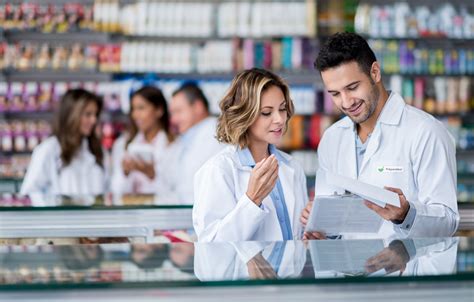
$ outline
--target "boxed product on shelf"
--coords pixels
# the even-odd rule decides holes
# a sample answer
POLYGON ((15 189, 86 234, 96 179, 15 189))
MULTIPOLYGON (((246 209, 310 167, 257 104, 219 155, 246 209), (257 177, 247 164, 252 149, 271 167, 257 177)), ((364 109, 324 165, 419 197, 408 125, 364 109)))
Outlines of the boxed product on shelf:
POLYGON ((98 49, 96 45, 83 45, 76 43, 70 45, 66 45, 47 43, 34 43, 27 42, 23 43, 5 44, 5 50, 3 53, 3 69, 11 69, 23 71, 36 70, 63 70, 65 69, 74 71, 79 70, 96 70, 100 48, 98 49))
POLYGON ((472 104, 474 97, 472 79, 466 76, 460 77, 442 77, 442 76, 426 78, 427 77, 409 77, 398 75, 392 75, 388 80, 388 88, 401 94, 406 102, 409 104, 433 114, 468 113, 473 109, 472 104))
POLYGON ((358 6, 354 21, 356 31, 374 37, 439 37, 462 38, 469 39, 474 38, 474 14, 464 5, 454 5, 448 2, 438 5, 439 3, 433 5, 427 4, 411 4, 402 1, 389 4, 380 5, 376 4, 363 3, 358 6))
POLYGON ((49 121, 37 120, 38 121, 30 120, 25 121, 19 120, 14 120, 12 121, 4 121, 0 122, 0 150, 4 152, 31 152, 37 145, 51 134, 51 127, 49 121))
POLYGON ((37 31, 45 33, 57 32, 58 33, 72 32, 82 30, 91 30, 93 25, 92 14, 92 7, 89 5, 85 5, 78 3, 53 4, 24 2, 18 5, 8 3, 0 5, 0 26, 6 30, 18 30, 37 31))
POLYGON ((222 37, 239 36, 249 36, 256 37, 285 35, 304 36, 314 36, 316 29, 315 23, 316 15, 316 6, 314 1, 272 2, 236 2, 221 3, 217 9, 217 34, 222 37))
POLYGON ((472 47, 462 46, 452 50, 452 45, 447 44, 446 48, 434 47, 429 47, 425 44, 411 40, 406 41, 386 40, 379 40, 369 39, 369 43, 382 67, 382 71, 386 73, 393 73, 431 75, 452 75, 450 74, 470 75, 474 74, 474 51, 472 47))
POLYGON ((335 121, 335 117, 319 114, 314 114, 310 116, 305 116, 297 115, 292 117, 288 124, 288 128, 279 147, 285 150, 290 150, 305 149, 316 150, 324 131, 335 121))

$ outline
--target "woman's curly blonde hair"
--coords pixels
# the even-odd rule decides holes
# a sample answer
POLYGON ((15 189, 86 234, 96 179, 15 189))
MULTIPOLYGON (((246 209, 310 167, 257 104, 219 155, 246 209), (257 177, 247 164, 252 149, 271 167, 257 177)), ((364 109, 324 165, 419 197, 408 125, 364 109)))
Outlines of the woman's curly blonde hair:
POLYGON ((286 103, 285 108, 287 112, 287 117, 285 131, 287 128, 288 122, 294 112, 294 106, 289 93, 289 88, 285 81, 277 75, 269 71, 258 68, 252 68, 252 69, 241 71, 234 78, 229 89, 226 94, 220 102, 221 113, 218 119, 217 132, 217 139, 221 142, 240 146, 240 148, 244 148, 248 147, 248 129, 258 118, 261 105, 261 98, 263 93, 269 88, 273 86, 279 87, 282 91, 284 95, 286 103))

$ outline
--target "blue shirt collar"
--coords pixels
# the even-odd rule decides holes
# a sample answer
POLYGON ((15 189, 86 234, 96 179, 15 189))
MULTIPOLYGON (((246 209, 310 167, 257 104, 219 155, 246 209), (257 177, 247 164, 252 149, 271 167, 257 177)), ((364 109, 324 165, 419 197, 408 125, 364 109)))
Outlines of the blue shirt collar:
MULTIPOLYGON (((237 152, 240 162, 243 166, 247 166, 252 167, 256 164, 250 151, 248 147, 243 149, 239 147, 237 147, 237 152)), ((277 159, 278 162, 288 164, 288 160, 282 156, 280 152, 274 145, 270 144, 269 147, 269 152, 270 154, 274 154, 277 159)))

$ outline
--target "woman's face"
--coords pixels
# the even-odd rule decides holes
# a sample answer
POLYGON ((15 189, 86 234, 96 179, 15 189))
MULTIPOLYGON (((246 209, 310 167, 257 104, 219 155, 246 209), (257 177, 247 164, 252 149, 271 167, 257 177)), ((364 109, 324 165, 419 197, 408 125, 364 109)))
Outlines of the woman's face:
POLYGON ((94 130, 95 126, 97 122, 98 111, 98 107, 96 103, 94 102, 88 102, 85 107, 81 115, 80 128, 81 135, 86 137, 91 135, 94 130))
POLYGON ((249 145, 262 143, 271 144, 276 144, 280 143, 282 138, 288 116, 285 97, 281 89, 276 86, 271 86, 262 93, 261 98, 261 105, 259 115, 256 121, 249 127, 249 145))
POLYGON ((136 94, 132 99, 132 111, 131 116, 133 121, 140 132, 146 132, 159 126, 159 120, 163 114, 163 110, 154 106, 154 105, 141 96, 136 94))

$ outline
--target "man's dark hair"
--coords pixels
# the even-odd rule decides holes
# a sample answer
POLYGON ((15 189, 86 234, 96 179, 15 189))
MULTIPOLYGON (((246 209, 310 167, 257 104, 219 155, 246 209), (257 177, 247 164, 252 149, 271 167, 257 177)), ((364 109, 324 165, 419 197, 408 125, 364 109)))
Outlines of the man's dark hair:
POLYGON ((184 83, 181 87, 174 91, 172 95, 173 97, 179 93, 184 93, 186 97, 190 104, 194 104, 194 103, 199 101, 203 103, 207 111, 209 111, 209 103, 206 97, 201 89, 196 83, 192 82, 186 82, 188 83, 184 83))
POLYGON ((322 47, 314 64, 315 68, 322 72, 330 68, 336 67, 342 64, 353 61, 357 62, 361 70, 370 77, 370 72, 372 65, 376 60, 375 54, 374 53, 364 38, 357 34, 344 32, 345 33, 336 33, 329 38, 322 47))

